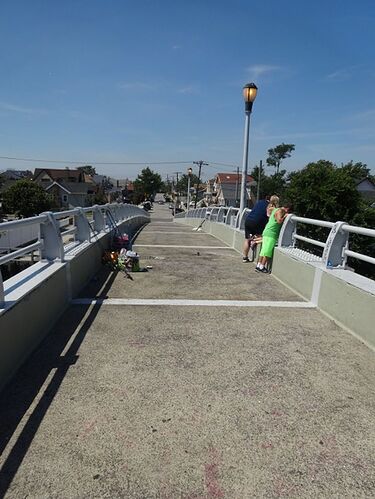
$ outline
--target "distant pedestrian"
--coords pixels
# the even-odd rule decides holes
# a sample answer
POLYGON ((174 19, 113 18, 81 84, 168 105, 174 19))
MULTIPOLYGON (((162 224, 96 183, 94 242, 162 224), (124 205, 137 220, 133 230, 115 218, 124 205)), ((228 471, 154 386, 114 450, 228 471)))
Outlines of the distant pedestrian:
POLYGON ((282 225, 287 215, 292 211, 292 206, 287 203, 284 207, 278 208, 274 208, 270 216, 270 218, 262 234, 262 245, 258 262, 255 270, 264 273, 268 273, 267 265, 273 256, 274 249, 276 245, 282 225))
POLYGON ((243 263, 248 263, 249 261, 248 255, 252 239, 257 236, 261 235, 268 221, 267 210, 269 203, 269 196, 265 197, 267 198, 257 201, 252 209, 247 215, 245 221, 245 239, 243 247, 243 263))

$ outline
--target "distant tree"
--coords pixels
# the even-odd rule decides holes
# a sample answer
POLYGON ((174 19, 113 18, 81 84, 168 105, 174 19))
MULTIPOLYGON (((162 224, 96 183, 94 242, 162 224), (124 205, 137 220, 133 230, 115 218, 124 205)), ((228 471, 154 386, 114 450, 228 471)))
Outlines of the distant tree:
MULTIPOLYGON (((329 161, 321 160, 314 163, 310 163, 300 171, 296 171, 289 174, 285 196, 294 204, 294 210, 297 215, 309 218, 332 221, 344 221, 350 224, 365 227, 375 227, 375 209, 366 205, 356 187, 356 182, 361 175, 366 173, 367 167, 362 163, 349 163, 340 167, 329 161)), ((374 245, 371 237, 352 234, 350 238, 350 249, 371 256, 374 252, 374 245)), ((298 229, 298 233, 307 237, 323 241, 327 239, 327 229, 315 226, 301 224, 298 229)), ((359 260, 348 258, 348 264, 361 274, 374 279, 375 275, 373 265, 359 260)), ((307 243, 299 243, 304 247, 311 249, 307 243)))
POLYGON ((134 182, 134 187, 138 202, 144 199, 153 198, 157 192, 160 192, 163 183, 160 175, 152 170, 148 167, 143 169, 134 182))
POLYGON ((161 188, 160 186, 160 191, 164 193, 165 194, 170 194, 172 191, 172 183, 169 179, 163 182, 162 183, 161 188))
POLYGON ((369 176, 370 172, 370 170, 367 166, 367 165, 361 162, 355 162, 351 161, 341 166, 341 169, 351 176, 355 181, 359 181, 369 176))
POLYGON ((76 169, 91 176, 96 175, 96 171, 95 167, 94 167, 90 165, 87 165, 79 167, 76 169))
POLYGON ((292 152, 296 149, 294 144, 287 144, 283 143, 268 150, 268 157, 266 161, 268 165, 274 166, 276 170, 275 174, 279 174, 279 170, 282 160, 290 157, 292 152))
POLYGON ((4 212, 9 213, 13 213, 18 216, 28 217, 36 215, 53 207, 53 202, 51 198, 42 187, 30 180, 18 180, 3 193, 4 212))
POLYGON ((345 168, 337 168, 331 161, 321 160, 314 163, 310 163, 300 171, 292 172, 288 177, 288 187, 286 191, 286 195, 292 202, 297 214, 304 217, 335 221, 339 220, 352 222, 362 207, 362 202, 361 197, 356 188, 355 180, 345 168))
MULTIPOLYGON (((262 168, 260 179, 260 187, 259 191, 260 195, 260 200, 266 196, 275 194, 282 198, 285 191, 287 183, 286 170, 280 170, 279 172, 272 175, 268 176, 264 173, 264 168, 262 168)), ((254 179, 257 183, 259 180, 259 167, 255 166, 250 174, 254 179)), ((257 191, 257 187, 253 190, 257 191)))
MULTIPOLYGON (((178 192, 182 194, 186 194, 187 193, 188 183, 188 176, 187 174, 183 174, 176 186, 178 192)), ((190 177, 190 183, 191 189, 194 185, 198 185, 199 179, 195 174, 191 174, 190 177)))

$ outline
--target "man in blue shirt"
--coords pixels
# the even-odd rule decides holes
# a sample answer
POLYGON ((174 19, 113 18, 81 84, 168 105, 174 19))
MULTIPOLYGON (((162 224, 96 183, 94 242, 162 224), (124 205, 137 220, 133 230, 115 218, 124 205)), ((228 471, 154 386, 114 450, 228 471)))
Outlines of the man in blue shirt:
POLYGON ((265 197, 267 198, 257 201, 253 208, 248 214, 245 220, 245 239, 243 247, 243 263, 249 262, 248 254, 249 252, 251 241, 254 237, 261 235, 268 221, 267 209, 269 202, 269 196, 265 197))

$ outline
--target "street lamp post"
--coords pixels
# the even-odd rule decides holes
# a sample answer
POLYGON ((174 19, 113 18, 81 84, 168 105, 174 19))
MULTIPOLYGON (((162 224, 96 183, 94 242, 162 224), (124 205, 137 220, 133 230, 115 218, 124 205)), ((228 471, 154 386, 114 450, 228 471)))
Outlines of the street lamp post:
POLYGON ((188 176, 188 180, 187 197, 187 211, 189 211, 190 201, 190 191, 191 185, 190 187, 191 181, 192 169, 191 167, 187 170, 188 176))
POLYGON ((242 174, 241 183, 240 206, 240 215, 247 205, 247 194, 246 189, 247 179, 248 157, 249 135, 250 121, 250 117, 252 110, 253 103, 256 97, 257 93, 257 88, 254 83, 250 83, 245 85, 243 89, 243 93, 245 104, 245 122, 244 145, 243 155, 242 174))

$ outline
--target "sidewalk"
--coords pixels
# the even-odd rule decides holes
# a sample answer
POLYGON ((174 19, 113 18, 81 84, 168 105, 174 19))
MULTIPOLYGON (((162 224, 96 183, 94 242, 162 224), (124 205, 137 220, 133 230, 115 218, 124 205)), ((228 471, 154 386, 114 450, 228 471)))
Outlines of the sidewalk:
POLYGON ((375 497, 375 380, 374 353, 270 276, 256 274, 253 264, 243 264, 239 255, 213 237, 172 222, 167 206, 155 206, 152 221, 140 234, 133 248, 141 254, 141 266, 152 265, 150 272, 133 274, 133 281, 104 271, 96 276, 15 379, 0 399, 0 436, 1 464, 0 497, 37 497, 173 498, 332 497, 375 497), (100 306, 92 304, 100 298, 100 306))

